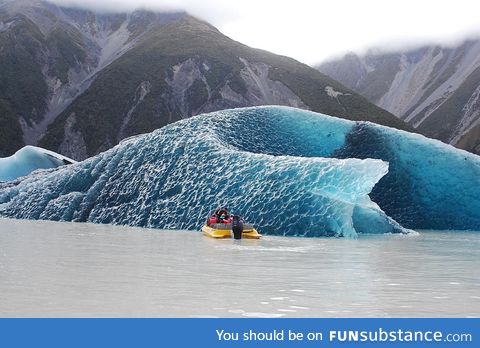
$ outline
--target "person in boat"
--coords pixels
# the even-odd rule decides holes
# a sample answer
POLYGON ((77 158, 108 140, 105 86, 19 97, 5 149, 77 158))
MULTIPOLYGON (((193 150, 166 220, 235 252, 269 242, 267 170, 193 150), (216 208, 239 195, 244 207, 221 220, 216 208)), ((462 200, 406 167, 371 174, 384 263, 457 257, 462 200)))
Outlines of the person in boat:
POLYGON ((231 223, 232 219, 232 218, 228 212, 229 211, 225 211, 223 212, 222 212, 218 219, 220 224, 221 223, 226 224, 231 223))
POLYGON ((219 223, 223 224, 227 224, 232 222, 232 218, 227 208, 221 208, 216 210, 214 214, 208 219, 207 225, 211 226, 211 225, 219 223))

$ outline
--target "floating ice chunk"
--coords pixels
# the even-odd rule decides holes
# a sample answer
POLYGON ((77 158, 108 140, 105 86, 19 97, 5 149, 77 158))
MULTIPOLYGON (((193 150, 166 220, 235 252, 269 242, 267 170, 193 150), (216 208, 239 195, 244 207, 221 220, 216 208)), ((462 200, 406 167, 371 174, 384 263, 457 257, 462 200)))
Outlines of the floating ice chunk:
POLYGON ((62 165, 74 163, 75 161, 51 151, 37 147, 31 146, 25 146, 10 157, 0 158, 0 181, 10 181, 22 176, 29 175, 33 170, 42 169, 54 168, 62 165))

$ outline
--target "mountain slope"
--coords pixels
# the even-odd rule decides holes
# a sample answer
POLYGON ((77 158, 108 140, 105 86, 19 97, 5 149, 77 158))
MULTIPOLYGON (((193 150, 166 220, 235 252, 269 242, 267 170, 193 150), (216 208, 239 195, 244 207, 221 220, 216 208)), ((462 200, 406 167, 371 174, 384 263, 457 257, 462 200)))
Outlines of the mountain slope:
POLYGON ((389 114, 349 91, 339 84, 308 67, 289 58, 277 56, 268 52, 252 49, 229 39, 209 25, 194 18, 188 17, 149 34, 143 41, 100 73, 90 88, 62 113, 40 144, 75 157, 72 151, 85 143, 85 155, 92 155, 110 147, 126 136, 150 131, 182 118, 205 112, 228 108, 255 105, 276 104, 300 107, 357 120, 365 119, 401 128, 406 126, 389 114), (72 137, 76 140, 77 144, 72 144, 72 137))
POLYGON ((143 11, 137 11, 131 14, 95 14, 90 11, 73 8, 63 8, 44 1, 32 0, 0 1, 0 124, 9 126, 1 131, 6 134, 0 141, 0 155, 7 155, 12 153, 24 144, 36 144, 51 122, 79 95, 85 90, 94 79, 96 73, 133 46, 138 39, 153 26, 164 24, 181 17, 184 13, 154 14, 143 11))
MULTIPOLYGON (((0 98, 15 114, 22 131, 24 143, 37 144, 76 159, 82 159, 114 146, 122 139, 131 135, 150 131, 179 119, 205 112, 237 107, 271 104, 295 106, 355 120, 367 120, 401 129, 412 130, 408 125, 337 82, 315 70, 292 59, 248 47, 232 40, 207 23, 182 13, 156 13, 145 11, 121 14, 100 14, 85 10, 59 7, 42 1, 24 0, 7 3, 1 7, 0 37, 11 35, 10 43, 0 53, 10 57, 22 39, 35 37, 37 47, 27 55, 28 60, 20 69, 29 80, 19 85, 21 90, 29 90, 29 85, 36 84, 34 98, 22 97, 18 103, 13 102, 21 93, 12 96, 1 92, 0 98), (20 34, 13 30, 18 26, 12 24, 12 18, 21 18, 22 25, 28 28, 29 33, 20 34), (28 65, 35 70, 31 73, 25 73, 28 65)), ((1 149, 6 154, 16 149, 1 149)), ((30 47, 25 43, 22 53, 30 47)), ((9 135, 14 140, 18 135, 9 135)))
POLYGON ((323 63, 317 69, 338 80, 362 95, 372 102, 396 115, 418 129, 422 133, 479 154, 472 141, 460 141, 464 136, 480 124, 480 40, 468 40, 455 47, 429 46, 404 51, 385 53, 372 50, 363 56, 349 54, 341 59, 323 63))

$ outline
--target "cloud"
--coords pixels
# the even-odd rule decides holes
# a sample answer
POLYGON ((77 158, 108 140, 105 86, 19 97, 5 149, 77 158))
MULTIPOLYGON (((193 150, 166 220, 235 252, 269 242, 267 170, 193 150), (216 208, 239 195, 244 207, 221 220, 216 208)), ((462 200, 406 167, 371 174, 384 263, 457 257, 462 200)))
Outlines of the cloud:
POLYGON ((184 10, 215 25, 225 34, 248 45, 290 56, 307 63, 315 63, 334 55, 338 55, 350 51, 362 51, 373 46, 391 48, 435 42, 451 43, 473 33, 480 33, 480 22, 478 16, 480 5, 479 1, 463 0, 450 1, 412 0, 393 1, 371 0, 316 1, 312 0, 279 1, 249 0, 238 1, 220 0, 102 0, 52 0, 56 3, 86 7, 102 11, 130 11, 137 8, 143 8, 162 11, 184 10))
POLYGON ((161 1, 155 0, 68 0, 47 0, 58 5, 80 7, 102 12, 128 12, 139 9, 144 9, 156 11, 164 11, 168 12, 175 11, 186 11, 205 20, 220 24, 236 19, 238 13, 235 6, 232 7, 228 2, 219 0, 209 0, 205 1, 191 0, 163 0, 161 1))

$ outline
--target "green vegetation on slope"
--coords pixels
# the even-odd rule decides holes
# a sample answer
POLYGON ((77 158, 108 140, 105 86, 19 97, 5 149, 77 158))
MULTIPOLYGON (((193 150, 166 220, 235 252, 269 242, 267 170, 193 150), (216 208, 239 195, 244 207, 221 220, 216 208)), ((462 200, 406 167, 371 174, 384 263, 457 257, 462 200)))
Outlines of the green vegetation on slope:
POLYGON ((86 58, 86 54, 81 35, 75 28, 69 28, 68 33, 65 28, 61 28, 57 27, 50 32, 47 38, 48 45, 50 49, 51 55, 50 59, 54 60, 50 73, 52 76, 56 76, 64 83, 68 83, 68 72, 71 67, 79 63, 85 62, 86 58))
POLYGON ((19 15, 14 18, 15 22, 11 27, 11 29, 0 33, 0 100, 28 122, 32 119, 37 119, 45 111, 46 105, 45 101, 48 91, 37 57, 42 50, 42 45, 44 45, 43 36, 33 23, 25 17, 19 15))
POLYGON ((24 145, 22 139, 22 132, 20 124, 19 124, 17 115, 13 113, 11 109, 0 100, 0 157, 8 156, 12 154, 24 145))
MULTIPOLYGON (((0 31, 0 105, 2 105, 2 113, 1 117, 2 127, 11 127, 2 129, 2 138, 0 142, 0 152, 4 155, 10 155, 23 145, 23 134, 19 123, 22 118, 27 124, 39 123, 47 111, 49 92, 46 75, 53 78, 58 78, 64 83, 68 83, 68 70, 86 61, 87 56, 82 34, 76 29, 63 23, 47 33, 42 33, 36 24, 23 14, 10 15, 6 12, 0 11, 0 21, 9 25, 8 30, 0 31)), ((54 14, 43 9, 43 15, 48 16, 52 21, 57 19, 54 14)))

